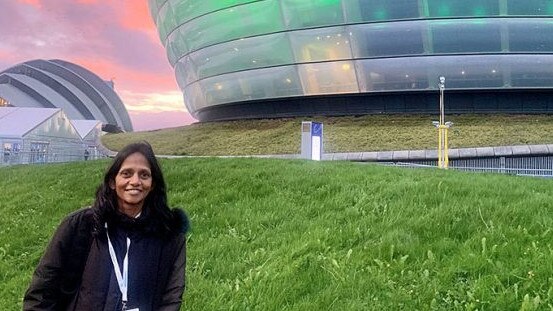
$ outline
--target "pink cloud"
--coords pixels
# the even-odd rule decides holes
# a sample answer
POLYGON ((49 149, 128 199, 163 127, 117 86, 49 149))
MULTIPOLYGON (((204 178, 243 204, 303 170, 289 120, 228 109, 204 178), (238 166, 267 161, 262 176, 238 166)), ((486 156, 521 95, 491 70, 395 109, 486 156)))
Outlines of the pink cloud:
POLYGON ((197 122, 188 112, 184 111, 173 111, 169 112, 153 112, 148 113, 136 112, 130 112, 129 115, 134 127, 134 131, 146 131, 158 129, 163 128, 178 127, 186 125, 197 122))
MULTIPOLYGON (((130 105, 145 107, 150 105, 141 103, 140 97, 130 97, 122 94, 153 93, 142 97, 150 100, 158 94, 172 94, 179 89, 176 83, 173 70, 167 60, 164 48, 159 40, 155 26, 150 16, 146 0, 109 1, 87 0, 19 0, 2 2, 2 14, 16 22, 4 24, 0 44, 0 70, 31 59, 61 59, 76 63, 90 70, 106 80, 114 79, 116 88, 127 106, 126 100, 132 101, 130 105)), ((136 122, 146 122, 150 124, 157 118, 136 117, 135 127, 141 128, 136 122)), ((178 104, 172 103, 161 110, 174 110, 178 104)), ((186 109, 182 104, 182 115, 186 109)), ((180 120, 169 124, 178 124, 180 120)), ((140 115, 147 115, 141 110, 140 115)), ((160 122, 165 118, 158 118, 160 122)))
POLYGON ((141 71, 140 68, 131 67, 106 60, 83 58, 77 58, 72 61, 90 70, 104 79, 109 80, 113 79, 117 88, 121 88, 127 90, 139 90, 142 92, 163 92, 173 90, 179 90, 172 70, 168 70, 167 72, 149 72, 141 71))
MULTIPOLYGON (((72 0, 43 0, 41 9, 33 7, 24 7, 12 1, 3 6, 3 11, 18 21, 16 26, 6 22, 7 31, 3 32, 3 38, 0 49, 15 55, 22 61, 37 58, 59 58, 71 61, 78 59, 88 59, 87 63, 110 63, 114 67, 125 68, 129 71, 141 72, 154 75, 169 75, 174 81, 173 71, 166 58, 165 50, 157 38, 154 38, 155 30, 153 23, 148 15, 148 9, 145 1, 110 1, 102 2, 96 1, 76 2, 72 0)), ((145 75, 138 75, 139 79, 143 79, 145 75)), ((134 79, 132 75, 127 79, 134 79)))
POLYGON ((41 6, 40 0, 17 0, 18 2, 31 5, 35 7, 40 8, 41 6))
POLYGON ((126 27, 130 29, 137 29, 145 31, 149 31, 153 30, 154 23, 150 15, 148 6, 147 1, 122 1, 121 3, 122 7, 120 20, 122 26, 126 27))

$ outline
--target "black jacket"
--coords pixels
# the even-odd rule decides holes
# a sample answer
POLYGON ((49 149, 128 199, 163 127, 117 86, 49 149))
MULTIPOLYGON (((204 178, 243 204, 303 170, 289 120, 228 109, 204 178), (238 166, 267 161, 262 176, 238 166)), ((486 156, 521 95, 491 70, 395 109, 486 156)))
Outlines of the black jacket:
MULTIPOLYGON (((110 258, 105 231, 95 233, 94 214, 90 207, 73 213, 66 217, 57 230, 33 275, 31 283, 24 297, 23 310, 121 310, 121 295, 110 258)), ((129 252, 129 271, 128 308, 139 307, 141 311, 150 310, 180 310, 185 283, 186 242, 185 233, 188 227, 188 220, 182 211, 175 209, 173 215, 179 228, 172 234, 162 236, 148 229, 148 215, 142 215, 136 220, 120 214, 108 222, 110 237, 120 264, 126 252, 126 236, 130 238, 131 242, 129 252)))

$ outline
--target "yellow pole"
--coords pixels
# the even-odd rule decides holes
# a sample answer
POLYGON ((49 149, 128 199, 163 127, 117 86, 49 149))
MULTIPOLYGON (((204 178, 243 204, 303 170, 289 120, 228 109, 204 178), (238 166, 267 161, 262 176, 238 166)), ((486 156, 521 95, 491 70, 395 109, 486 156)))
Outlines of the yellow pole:
POLYGON ((449 151, 447 148, 448 143, 447 140, 447 126, 444 125, 444 168, 447 169, 449 165, 449 151))
POLYGON ((439 125, 438 128, 438 167, 441 168, 443 167, 442 156, 442 132, 441 125, 439 125))

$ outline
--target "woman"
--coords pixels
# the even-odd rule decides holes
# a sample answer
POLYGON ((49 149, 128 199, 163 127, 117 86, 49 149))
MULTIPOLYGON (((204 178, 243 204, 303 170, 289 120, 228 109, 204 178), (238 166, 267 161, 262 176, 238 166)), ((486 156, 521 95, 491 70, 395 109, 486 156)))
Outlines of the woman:
POLYGON ((92 207, 79 210, 66 217, 57 230, 39 264, 24 298, 23 310, 179 310, 184 292, 186 251, 185 234, 188 228, 188 219, 180 209, 168 209, 165 183, 161 170, 149 143, 135 143, 127 146, 118 153, 105 175, 104 180, 96 192, 96 199, 92 207))

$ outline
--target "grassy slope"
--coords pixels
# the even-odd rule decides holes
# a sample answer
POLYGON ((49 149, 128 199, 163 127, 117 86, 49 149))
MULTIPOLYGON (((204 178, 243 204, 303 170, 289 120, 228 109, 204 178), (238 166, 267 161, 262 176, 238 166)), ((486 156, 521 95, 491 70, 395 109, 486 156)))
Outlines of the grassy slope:
MULTIPOLYGON (((215 123, 194 124, 186 127, 147 132, 128 133, 103 136, 104 144, 116 151, 131 141, 146 140, 152 143, 157 152, 161 154, 194 155, 242 155, 265 154, 284 154, 299 153, 300 145, 300 126, 302 119, 280 119, 276 120, 251 120, 215 123)), ((382 115, 378 116, 346 117, 317 117, 312 120, 324 122, 325 138, 324 136, 325 152, 342 152, 436 148, 437 134, 431 123, 437 116, 423 116, 382 115)), ((465 147, 553 143, 553 116, 539 115, 458 115, 445 118, 455 123, 450 133, 450 148, 465 147)))
MULTIPOLYGON (((450 171, 401 169, 351 163, 293 161, 258 159, 207 159, 166 160, 162 162, 168 184, 170 205, 184 207, 192 218, 193 230, 189 237, 186 302, 183 310, 461 310, 549 310, 553 304, 553 181, 498 175, 479 175, 450 171)), ((74 209, 89 204, 107 161, 90 161, 85 163, 43 166, 25 166, 0 169, 0 188, 5 190, 0 195, 0 310, 18 310, 21 297, 41 253, 61 218, 74 209)))

